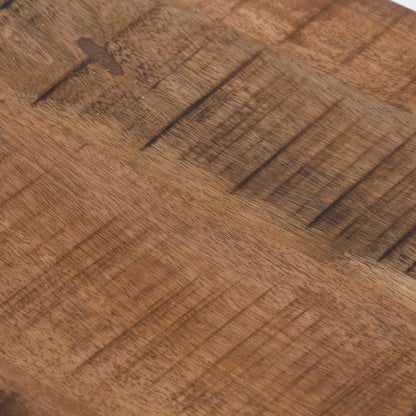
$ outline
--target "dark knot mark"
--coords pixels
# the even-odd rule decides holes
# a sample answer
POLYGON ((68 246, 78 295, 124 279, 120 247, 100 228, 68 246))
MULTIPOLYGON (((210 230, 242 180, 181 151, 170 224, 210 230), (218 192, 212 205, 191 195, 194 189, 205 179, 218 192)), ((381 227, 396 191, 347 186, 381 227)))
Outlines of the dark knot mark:
POLYGON ((88 62, 96 62, 102 66, 108 72, 113 75, 123 75, 124 72, 121 66, 107 50, 105 47, 100 47, 93 41, 91 39, 83 37, 77 40, 78 45, 88 56, 88 62))

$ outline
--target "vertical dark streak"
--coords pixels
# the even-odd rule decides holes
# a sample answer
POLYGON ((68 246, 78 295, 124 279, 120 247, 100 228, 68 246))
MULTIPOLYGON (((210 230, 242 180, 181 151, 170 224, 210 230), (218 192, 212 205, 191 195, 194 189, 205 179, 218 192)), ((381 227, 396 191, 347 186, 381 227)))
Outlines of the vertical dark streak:
POLYGON ((6 198, 0 205, 0 210, 2 210, 4 206, 5 206, 11 201, 15 199, 19 196, 21 195, 28 189, 38 181, 45 177, 50 171, 51 169, 41 173, 41 174, 33 179, 28 183, 11 195, 6 198))
MULTIPOLYGON (((218 151, 216 155, 208 161, 212 162, 215 160, 223 153, 242 138, 244 137, 257 126, 267 117, 275 111, 285 100, 291 94, 293 90, 291 89, 288 94, 287 94, 282 98, 270 109, 262 114, 259 119, 258 119, 253 123, 244 129, 244 131, 238 135, 238 137, 234 139, 229 143, 224 145, 222 149, 218 151)), ((283 75, 281 72, 276 78, 260 91, 260 93, 267 89, 270 91, 273 91, 273 86, 283 75)), ((229 134, 236 128, 240 126, 244 120, 242 120, 225 134, 229 134)), ((220 173, 224 173, 224 169, 223 171, 220 173)), ((217 144, 216 142, 213 143, 217 144)))
POLYGON ((301 31, 307 26, 314 21, 322 14, 331 8, 332 6, 337 0, 332 0, 325 6, 315 14, 313 15, 303 22, 284 38, 282 42, 288 41, 292 41, 297 35, 300 31, 301 31))
POLYGON ((101 347, 77 366, 73 371, 73 374, 77 373, 83 368, 88 365, 96 359, 102 352, 106 350, 118 342, 119 340, 129 336, 129 335, 133 330, 141 325, 150 316, 159 310, 165 305, 170 303, 174 299, 195 283, 198 279, 197 277, 186 284, 176 292, 166 299, 161 301, 156 302, 149 308, 147 313, 117 335, 111 340, 106 344, 101 347))
POLYGON ((389 99, 396 97, 397 97, 404 91, 412 84, 416 81, 416 76, 414 77, 413 77, 401 87, 397 90, 391 93, 391 94, 389 97, 389 99))
POLYGON ((352 61, 355 57, 359 55, 373 43, 377 41, 380 38, 392 29, 409 11, 408 9, 404 9, 402 13, 390 24, 386 27, 380 32, 375 35, 367 42, 363 44, 346 56, 342 62, 343 65, 347 64, 352 61))
MULTIPOLYGON (((337 136, 328 143, 317 153, 307 162, 303 164, 303 165, 280 185, 273 190, 273 191, 267 199, 271 199, 275 194, 284 195, 289 191, 287 190, 293 189, 292 184, 302 173, 306 171, 312 167, 313 162, 320 158, 322 158, 322 154, 330 148, 340 138, 342 138, 343 134, 348 131, 352 127, 349 125, 341 131, 337 136)), ((356 122, 358 123, 362 117, 356 122)), ((303 179, 300 180, 303 181, 303 179)))
MULTIPOLYGON (((397 182, 380 196, 375 202, 371 204, 368 208, 370 212, 375 209, 380 202, 387 197, 390 193, 399 188, 401 184, 410 178, 416 171, 416 169, 412 169, 411 171, 404 176, 397 182)), ((347 225, 344 229, 339 232, 335 238, 336 239, 340 238, 343 235, 355 224, 359 221, 360 217, 355 217, 353 222, 347 225)), ((414 206, 407 210, 405 214, 401 216, 401 218, 415 207, 414 206)), ((351 233, 346 239, 350 239, 355 233, 351 233)), ((389 228, 398 221, 396 219, 389 227, 389 228)))
POLYGON ((114 35, 112 39, 113 41, 123 36, 128 32, 133 29, 139 24, 143 22, 149 17, 150 17, 154 14, 159 10, 161 9, 161 4, 157 3, 155 6, 145 12, 136 19, 120 30, 114 35))
POLYGON ((378 235, 375 241, 376 242, 377 242, 389 232, 390 232, 392 228, 398 224, 398 222, 400 222, 404 221, 407 216, 416 209, 416 204, 415 204, 410 207, 399 217, 386 228, 383 232, 378 235))
POLYGON ((220 20, 220 22, 222 22, 230 16, 236 11, 249 1, 250 0, 240 0, 233 6, 230 9, 220 20))
POLYGON ((416 266, 416 261, 414 261, 412 265, 405 271, 406 274, 410 274, 416 266))

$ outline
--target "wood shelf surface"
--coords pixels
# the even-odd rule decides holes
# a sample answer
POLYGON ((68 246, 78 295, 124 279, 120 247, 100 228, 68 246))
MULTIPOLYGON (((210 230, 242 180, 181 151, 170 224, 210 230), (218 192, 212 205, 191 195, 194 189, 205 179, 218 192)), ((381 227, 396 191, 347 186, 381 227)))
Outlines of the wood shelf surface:
POLYGON ((0 6, 0 416, 207 415, 412 415, 416 410, 416 300, 416 117, 413 97, 416 75, 416 14, 385 0, 288 1, 284 0, 232 1, 202 0, 39 1, 11 0, 0 6))

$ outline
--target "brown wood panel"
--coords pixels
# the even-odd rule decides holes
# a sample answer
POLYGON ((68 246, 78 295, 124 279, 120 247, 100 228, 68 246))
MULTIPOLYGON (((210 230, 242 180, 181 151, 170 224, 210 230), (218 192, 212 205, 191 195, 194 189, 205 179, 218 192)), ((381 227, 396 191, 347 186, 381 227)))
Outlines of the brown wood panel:
MULTIPOLYGON (((97 43, 103 45, 119 32, 125 30, 145 13, 154 6, 154 2, 145 0, 138 1, 128 0, 104 3, 96 0, 86 2, 80 1, 73 2, 44 0, 35 2, 22 0, 15 0, 7 3, 7 7, 0 8, 1 45, 0 52, 0 85, 10 91, 14 91, 22 101, 31 100, 44 93, 55 83, 67 76, 81 64, 83 59, 83 51, 77 44, 78 39, 84 37, 91 38, 97 43)), ((11 94, 7 93, 5 97, 10 98, 11 94)), ((0 95, 0 99, 4 94, 4 90, 0 95)))
POLYGON ((294 1, 173 1, 61 2, 14 0, 0 6, 0 392, 0 413, 7 416, 92 415, 366 415, 411 415, 415 410, 415 316, 416 236, 415 223, 416 117, 395 105, 412 90, 412 44, 402 37, 415 15, 382 0, 294 1), (386 88, 374 80, 377 73, 382 81, 395 74, 386 88), (363 91, 336 78, 361 86, 363 91))
POLYGON ((382 256, 385 251, 394 248, 403 235, 393 227, 398 215, 415 204, 414 182, 405 180, 413 172, 415 160, 414 136, 416 124, 414 117, 401 112, 326 75, 248 38, 244 38, 220 25, 213 26, 211 21, 194 12, 185 13, 183 8, 164 5, 152 9, 138 22, 109 44, 107 53, 122 69, 123 73, 112 74, 98 62, 87 62, 84 68, 56 85, 32 103, 36 111, 50 111, 59 107, 64 114, 77 113, 85 122, 104 126, 110 143, 123 146, 126 141, 134 144, 138 160, 143 155, 139 149, 174 160, 193 164, 217 175, 233 194, 238 193, 267 205, 280 217, 292 219, 301 226, 320 233, 341 248, 375 260, 383 260, 406 272, 416 259, 411 249, 406 256, 382 256), (384 252, 374 252, 373 245, 378 244, 376 236, 390 229, 383 237, 384 252), (405 193, 401 188, 403 180, 407 187, 405 193))
POLYGON ((22 184, 18 172, 8 171, 6 181, 12 184, 17 174, 20 190, 6 199, 0 210, 3 230, 1 308, 1 358, 18 367, 29 376, 65 392, 66 402, 86 402, 98 414, 231 414, 323 414, 342 408, 344 414, 371 414, 375 405, 382 414, 405 414, 412 410, 414 362, 414 305, 399 282, 375 276, 364 280, 336 272, 276 239, 276 232, 259 233, 260 228, 235 199, 228 210, 214 191, 204 195, 191 188, 184 190, 148 170, 147 166, 133 170, 62 128, 28 115, 19 124, 13 121, 24 110, 1 107, 1 119, 7 122, 2 139, 44 172, 22 184), (408 391, 396 390, 405 379, 408 391), (373 404, 366 395, 379 397, 373 404))

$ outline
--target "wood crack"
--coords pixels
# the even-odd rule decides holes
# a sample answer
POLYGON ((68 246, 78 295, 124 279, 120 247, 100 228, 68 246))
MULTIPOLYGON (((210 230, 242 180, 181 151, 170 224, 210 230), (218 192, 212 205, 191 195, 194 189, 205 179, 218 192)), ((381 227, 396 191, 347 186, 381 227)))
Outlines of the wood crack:
POLYGON ((289 141, 281 147, 268 159, 260 166, 254 171, 239 183, 230 193, 235 193, 246 186, 263 170, 268 166, 281 154, 300 139, 309 129, 315 125, 334 109, 338 106, 342 99, 336 102, 328 108, 321 114, 315 119, 311 122, 289 141))
MULTIPOLYGON (((136 321, 107 343, 94 352, 93 354, 86 359, 73 370, 73 374, 78 372, 86 366, 93 362, 96 358, 113 345, 120 341, 120 339, 128 336, 133 330, 141 325, 148 317, 152 315, 159 310, 164 306, 168 304, 185 290, 196 282, 199 278, 195 278, 187 283, 181 288, 166 299, 163 299, 154 303, 154 304, 150 306, 148 311, 145 315, 141 317, 136 321)), ((128 370, 128 368, 121 371, 122 373, 128 370)), ((137 361, 135 359, 132 365, 137 361)))
POLYGON ((43 178, 47 175, 48 175, 51 169, 41 173, 41 174, 33 179, 28 183, 11 195, 5 200, 0 204, 0 210, 2 210, 9 202, 17 197, 23 193, 28 189, 35 183, 43 178))
POLYGON ((385 162, 391 158, 396 154, 413 138, 415 134, 414 133, 410 136, 399 145, 390 153, 379 162, 369 171, 357 181, 342 194, 324 210, 308 224, 308 228, 316 226, 332 209, 338 205, 349 195, 361 184, 367 179, 373 175, 385 162))
POLYGON ((359 55, 373 43, 375 42, 388 32, 404 17, 408 14, 409 10, 405 9, 392 23, 387 26, 380 32, 371 37, 369 41, 360 46, 349 54, 344 59, 341 63, 345 65, 351 62, 355 57, 359 55))
POLYGON ((410 267, 409 266, 405 272, 406 274, 410 274, 416 267, 416 261, 414 261, 410 267))
POLYGON ((409 238, 414 234, 416 230, 416 226, 414 226, 389 248, 386 250, 378 260, 378 262, 380 262, 384 260, 384 259, 388 257, 398 248, 409 238))
POLYGON ((156 143, 160 138, 179 122, 191 113, 212 96, 219 90, 237 76, 241 72, 251 64, 258 58, 262 51, 260 50, 247 60, 243 62, 234 70, 228 75, 218 84, 207 93, 189 106, 165 127, 144 145, 141 150, 145 150, 146 148, 150 147, 156 143))
POLYGON ((76 75, 85 68, 86 68, 89 63, 92 62, 90 58, 88 58, 84 60, 78 65, 66 74, 59 80, 47 90, 36 99, 36 100, 30 105, 35 106, 40 102, 44 100, 50 96, 59 86, 63 84, 69 79, 76 75))

